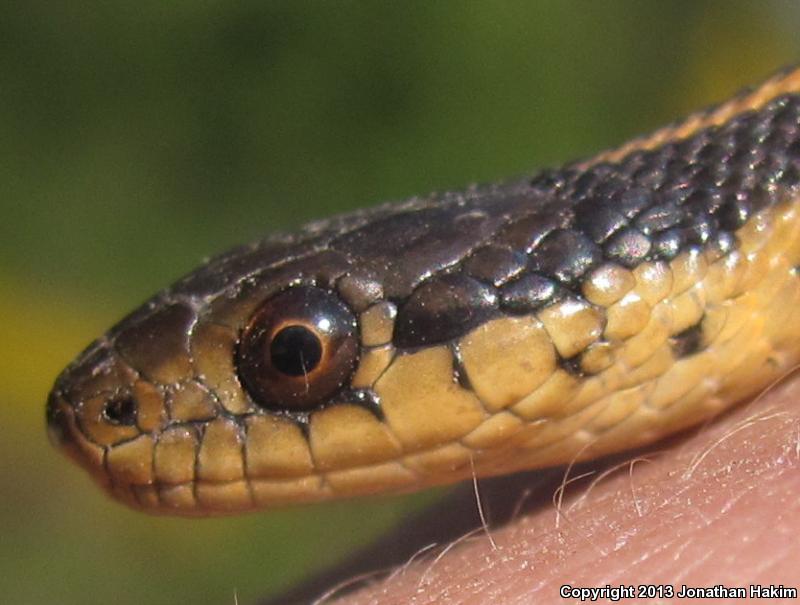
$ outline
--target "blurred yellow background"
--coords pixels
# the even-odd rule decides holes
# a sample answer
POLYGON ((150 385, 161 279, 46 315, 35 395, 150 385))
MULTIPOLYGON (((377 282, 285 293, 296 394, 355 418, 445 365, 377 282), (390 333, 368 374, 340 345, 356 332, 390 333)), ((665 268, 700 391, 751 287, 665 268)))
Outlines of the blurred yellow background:
POLYGON ((800 58, 800 4, 786 2, 407 2, 144 2, 82 3, 9 2, 0 7, 0 462, 0 591, 4 602, 17 604, 126 603, 234 603, 251 603, 338 559, 431 499, 431 495, 329 505, 228 519, 190 520, 148 517, 112 503, 46 442, 43 400, 57 372, 85 345, 133 307, 208 256, 234 244, 317 217, 409 195, 508 177, 596 151, 724 96, 800 58))

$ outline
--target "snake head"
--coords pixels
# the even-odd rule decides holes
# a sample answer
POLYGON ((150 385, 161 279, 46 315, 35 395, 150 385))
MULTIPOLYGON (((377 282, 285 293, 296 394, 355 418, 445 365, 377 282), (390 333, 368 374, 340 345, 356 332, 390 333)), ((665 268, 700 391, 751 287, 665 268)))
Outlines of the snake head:
MULTIPOLYGON (((51 438, 116 498, 143 510, 176 514, 219 514, 361 494, 409 490, 423 482, 436 483, 470 473, 470 450, 454 442, 481 423, 487 414, 467 383, 466 373, 477 371, 482 352, 465 344, 466 367, 460 367, 459 339, 498 315, 498 296, 476 276, 437 271, 461 262, 474 246, 474 238, 488 238, 515 212, 524 213, 515 197, 499 196, 494 215, 478 208, 485 195, 451 196, 436 204, 422 200, 311 224, 293 235, 273 237, 212 259, 150 300, 89 347, 57 379, 46 409, 51 438)), ((505 280, 524 265, 515 254, 505 249, 483 251, 505 280)), ((484 275, 487 262, 477 262, 474 271, 484 275)))
MULTIPOLYGON (((59 375, 48 399, 46 417, 51 441, 86 470, 117 500, 150 512, 188 515, 230 513, 280 504, 326 499, 334 495, 324 475, 327 470, 365 461, 390 440, 372 384, 392 359, 391 341, 394 306, 383 299, 374 279, 354 275, 342 254, 317 249, 318 228, 289 240, 272 240, 238 249, 210 261, 140 307, 89 347, 59 375)), ((396 455, 395 442, 386 455, 396 455)), ((376 482, 365 490, 379 491, 376 482)))

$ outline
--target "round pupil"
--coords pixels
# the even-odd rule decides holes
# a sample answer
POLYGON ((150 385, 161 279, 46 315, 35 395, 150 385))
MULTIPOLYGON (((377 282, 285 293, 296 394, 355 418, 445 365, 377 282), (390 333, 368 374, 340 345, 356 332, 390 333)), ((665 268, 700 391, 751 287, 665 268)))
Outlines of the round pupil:
POLYGON ((271 364, 282 373, 292 376, 300 376, 308 373, 316 367, 322 357, 322 346, 318 337, 308 328, 301 326, 290 326, 283 329, 275 335, 270 347, 271 364))

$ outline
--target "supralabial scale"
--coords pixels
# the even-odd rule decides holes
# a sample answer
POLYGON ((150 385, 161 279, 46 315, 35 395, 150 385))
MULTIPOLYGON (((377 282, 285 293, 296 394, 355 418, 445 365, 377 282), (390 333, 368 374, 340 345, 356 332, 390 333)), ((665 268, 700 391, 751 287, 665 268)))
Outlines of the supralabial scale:
POLYGON ((800 69, 783 71, 758 88, 597 157, 515 181, 418 198, 313 223, 294 233, 275 235, 214 258, 157 295, 88 347, 57 379, 46 406, 51 439, 120 501, 150 512, 185 515, 218 514, 357 495, 408 491, 469 478, 561 464, 640 446, 697 423, 758 392, 800 360, 800 69))

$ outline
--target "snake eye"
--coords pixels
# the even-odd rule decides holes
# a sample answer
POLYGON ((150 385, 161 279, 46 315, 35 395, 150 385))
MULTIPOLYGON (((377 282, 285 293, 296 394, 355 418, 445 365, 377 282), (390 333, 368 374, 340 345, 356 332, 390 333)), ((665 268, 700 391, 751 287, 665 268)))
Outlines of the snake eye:
POLYGON ((129 396, 123 397, 115 397, 109 400, 105 405, 103 409, 103 415, 111 424, 126 426, 131 426, 136 423, 137 411, 136 402, 129 396))
POLYGON ((299 286, 284 291, 265 301, 250 319, 241 336, 237 352, 237 368, 242 383, 254 401, 265 407, 298 410, 309 409, 323 403, 341 389, 354 371, 358 348, 355 317, 337 296, 323 289, 307 286, 299 286))

